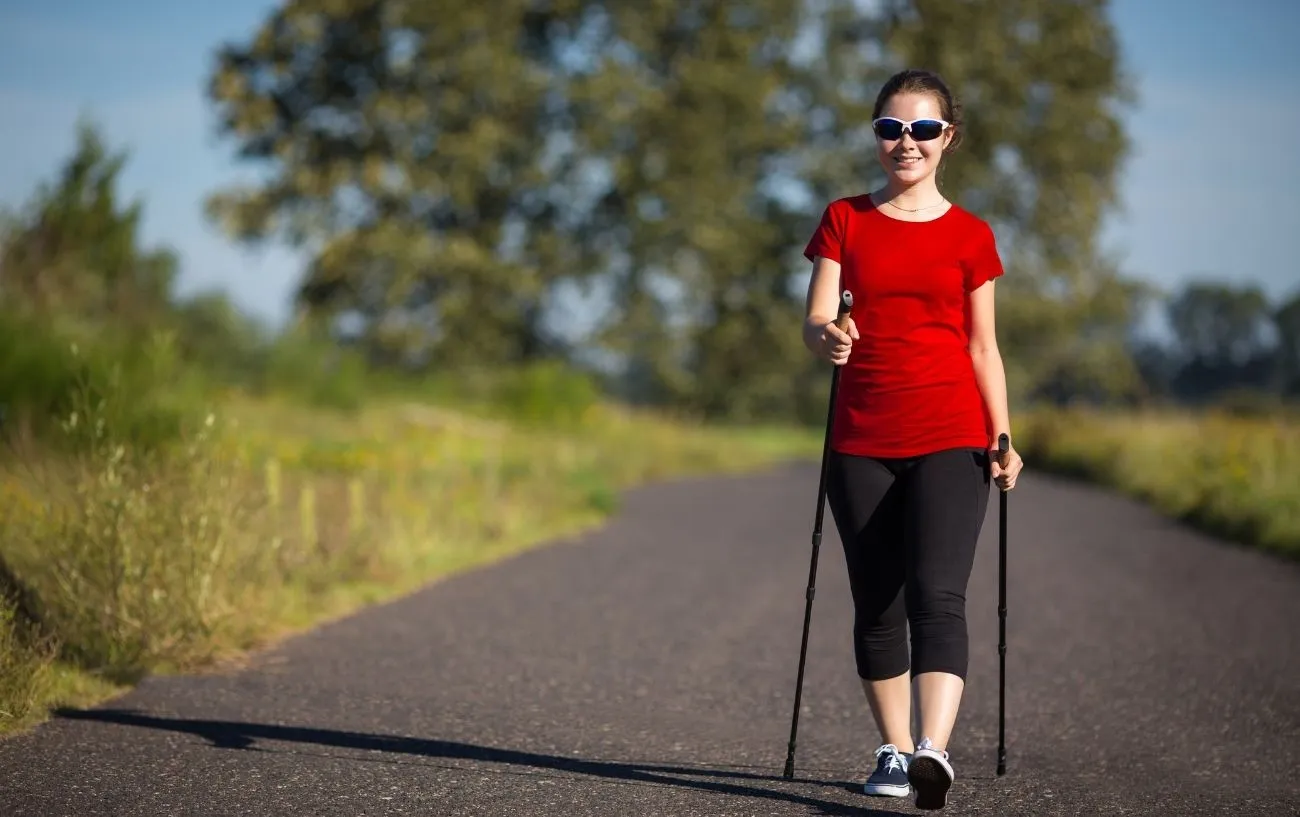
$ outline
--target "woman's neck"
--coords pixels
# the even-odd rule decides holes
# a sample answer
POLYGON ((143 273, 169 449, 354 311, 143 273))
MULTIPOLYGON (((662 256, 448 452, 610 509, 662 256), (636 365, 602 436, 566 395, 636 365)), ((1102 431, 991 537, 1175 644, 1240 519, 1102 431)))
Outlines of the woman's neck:
POLYGON ((882 203, 889 202, 896 208, 907 211, 913 211, 925 208, 935 208, 944 203, 945 199, 938 190, 933 178, 930 178, 911 186, 901 186, 889 182, 881 193, 882 203))

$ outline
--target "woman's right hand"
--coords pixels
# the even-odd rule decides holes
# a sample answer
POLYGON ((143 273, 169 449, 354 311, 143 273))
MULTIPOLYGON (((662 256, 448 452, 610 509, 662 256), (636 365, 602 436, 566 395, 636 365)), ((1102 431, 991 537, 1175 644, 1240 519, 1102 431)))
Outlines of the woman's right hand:
POLYGON ((860 339, 853 319, 849 317, 846 323, 846 331, 841 331, 833 320, 825 323, 818 339, 818 348, 822 357, 835 365, 839 366, 847 364, 853 341, 860 339))

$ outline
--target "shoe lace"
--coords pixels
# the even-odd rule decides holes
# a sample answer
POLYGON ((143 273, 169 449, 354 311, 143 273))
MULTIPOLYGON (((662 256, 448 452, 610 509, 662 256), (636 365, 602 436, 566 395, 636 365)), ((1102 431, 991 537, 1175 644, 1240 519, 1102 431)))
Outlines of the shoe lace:
POLYGON ((903 765, 896 746, 890 744, 886 744, 876 749, 875 756, 878 762, 882 755, 888 754, 885 764, 885 772, 891 772, 896 770, 903 771, 903 765))

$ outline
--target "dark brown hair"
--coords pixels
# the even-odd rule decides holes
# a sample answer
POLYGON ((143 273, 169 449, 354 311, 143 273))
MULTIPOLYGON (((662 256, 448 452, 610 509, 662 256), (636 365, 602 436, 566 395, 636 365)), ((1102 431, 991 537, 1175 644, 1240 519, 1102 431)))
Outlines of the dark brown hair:
POLYGON ((879 117, 884 106, 894 95, 912 93, 933 95, 938 101, 942 118, 952 124, 952 138, 945 151, 955 150, 961 142, 962 134, 961 107, 959 101, 955 99, 947 85, 937 73, 921 69, 906 69, 895 74, 883 85, 877 97, 872 115, 873 120, 879 117))

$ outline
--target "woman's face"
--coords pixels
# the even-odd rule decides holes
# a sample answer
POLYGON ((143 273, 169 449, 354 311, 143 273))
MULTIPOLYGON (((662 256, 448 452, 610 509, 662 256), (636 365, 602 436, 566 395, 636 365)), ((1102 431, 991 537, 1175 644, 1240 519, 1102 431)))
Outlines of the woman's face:
POLYGON ((944 150, 952 139, 952 129, 946 126, 940 133, 936 126, 924 121, 939 122, 943 120, 939 101, 934 95, 926 93, 903 93, 892 96, 883 107, 875 126, 878 159, 893 183, 903 187, 910 187, 932 176, 937 170, 944 150), (912 123, 913 132, 899 133, 899 124, 879 121, 887 118, 900 120, 904 123, 912 123))

